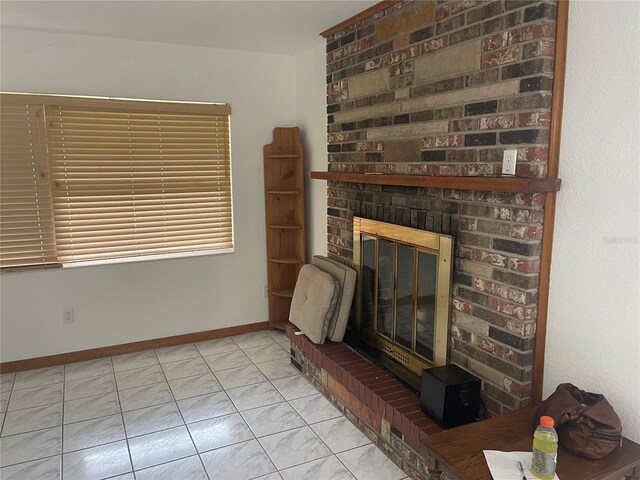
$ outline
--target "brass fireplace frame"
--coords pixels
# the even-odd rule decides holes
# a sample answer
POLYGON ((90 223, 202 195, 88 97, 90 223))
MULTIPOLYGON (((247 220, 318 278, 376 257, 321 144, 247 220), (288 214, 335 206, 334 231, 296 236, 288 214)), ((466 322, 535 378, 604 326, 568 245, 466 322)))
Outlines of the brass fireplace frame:
MULTIPOLYGON (((452 283, 453 237, 445 235, 358 217, 353 217, 353 263, 358 272, 355 303, 356 320, 356 329, 362 340, 417 375, 421 375, 422 369, 446 364, 448 353, 449 314, 452 283), (397 343, 383 334, 361 326, 362 300, 362 266, 361 235, 387 240, 412 247, 424 252, 437 256, 437 267, 435 304, 433 361, 397 343)), ((414 282, 414 314, 412 330, 413 334, 412 346, 415 351, 417 319, 415 306, 417 282, 414 282)), ((376 288, 374 303, 377 312, 378 293, 376 288)), ((378 285, 378 269, 376 268, 374 284, 378 285)), ((397 280, 397 272, 394 265, 394 286, 397 280)), ((378 249, 376 248, 375 261, 378 266, 378 249)), ((396 324, 396 313, 394 308, 393 325, 396 324)), ((372 328, 377 331, 377 321, 372 328)), ((397 291, 394 289, 394 305, 397 291)), ((418 262, 416 254, 413 262, 418 262)))

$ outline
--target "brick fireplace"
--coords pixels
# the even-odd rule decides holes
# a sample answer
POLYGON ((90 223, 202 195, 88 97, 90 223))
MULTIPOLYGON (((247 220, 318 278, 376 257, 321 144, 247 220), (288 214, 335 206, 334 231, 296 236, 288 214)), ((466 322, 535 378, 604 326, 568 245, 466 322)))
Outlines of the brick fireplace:
MULTIPOLYGON (((323 33, 327 41, 328 172, 312 172, 312 178, 328 180, 327 223, 329 257, 353 266, 354 256, 354 216, 452 236, 455 244, 447 359, 482 379, 482 398, 489 416, 524 407, 540 399, 546 322, 546 305, 557 174, 566 33, 566 9, 563 5, 556 49, 556 1, 523 0, 459 0, 383 2, 323 33), (504 150, 517 149, 516 177, 499 178, 504 150), (558 54, 557 80, 554 84, 556 50, 558 54)), ((292 343, 292 362, 413 478, 441 479, 420 439, 438 432, 439 428, 419 410, 418 395, 344 345, 316 345, 288 330, 292 343)))
MULTIPOLYGON (((400 2, 327 36, 328 168, 330 172, 463 176, 498 175, 504 149, 518 149, 517 176, 543 178, 547 173, 553 78, 556 4, 552 2, 459 0, 400 2)), ((330 257, 351 265, 353 258, 353 216, 452 235, 455 239, 452 306, 450 319, 449 360, 482 378, 482 395, 489 414, 498 414, 530 404, 531 400, 545 194, 402 186, 330 181, 328 185, 328 249, 330 257)))

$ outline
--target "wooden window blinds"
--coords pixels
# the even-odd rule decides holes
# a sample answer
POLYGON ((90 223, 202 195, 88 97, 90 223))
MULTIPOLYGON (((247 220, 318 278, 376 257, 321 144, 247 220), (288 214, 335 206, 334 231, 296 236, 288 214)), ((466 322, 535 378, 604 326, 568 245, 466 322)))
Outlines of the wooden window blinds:
POLYGON ((230 108, 226 105, 196 104, 49 96, 4 94, 2 98, 2 229, 0 233, 2 266, 106 260, 131 257, 233 248, 229 122, 230 108))

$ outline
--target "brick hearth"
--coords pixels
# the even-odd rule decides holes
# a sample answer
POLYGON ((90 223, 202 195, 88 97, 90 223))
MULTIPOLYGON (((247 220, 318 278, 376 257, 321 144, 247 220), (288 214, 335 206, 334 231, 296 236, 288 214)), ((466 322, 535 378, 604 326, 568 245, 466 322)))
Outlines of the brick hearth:
POLYGON ((287 335, 291 341, 292 363, 338 408, 396 463, 415 480, 435 480, 440 478, 439 472, 428 470, 428 454, 420 445, 421 440, 443 430, 421 411, 418 396, 396 379, 344 344, 328 342, 321 345, 314 344, 305 336, 293 335, 298 329, 290 324, 287 328, 287 335))

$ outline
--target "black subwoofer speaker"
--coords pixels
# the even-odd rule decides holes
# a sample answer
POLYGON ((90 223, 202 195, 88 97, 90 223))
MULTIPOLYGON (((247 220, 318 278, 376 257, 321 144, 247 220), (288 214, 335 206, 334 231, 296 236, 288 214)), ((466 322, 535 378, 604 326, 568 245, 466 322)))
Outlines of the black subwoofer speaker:
POLYGON ((423 370, 420 395, 421 409, 437 423, 441 426, 447 428, 469 423, 475 420, 479 408, 481 383, 479 379, 470 373, 455 365, 447 365, 423 370))

